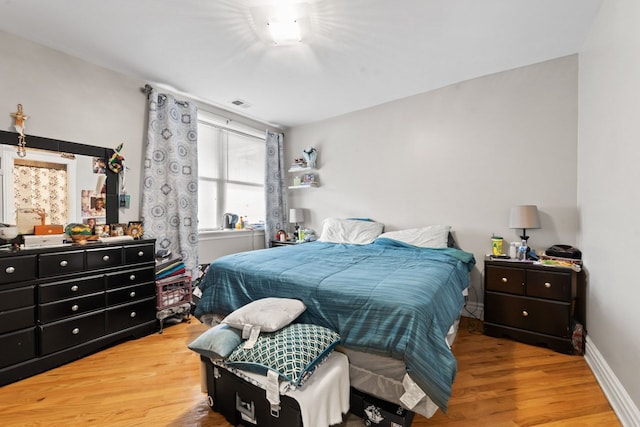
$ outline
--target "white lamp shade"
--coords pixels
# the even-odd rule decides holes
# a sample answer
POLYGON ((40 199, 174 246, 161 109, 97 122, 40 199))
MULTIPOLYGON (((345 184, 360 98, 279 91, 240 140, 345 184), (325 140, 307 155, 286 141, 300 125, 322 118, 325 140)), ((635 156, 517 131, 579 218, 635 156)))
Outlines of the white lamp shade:
POLYGON ((528 229, 536 229, 541 228, 540 217, 539 219, 538 210, 536 205, 522 205, 518 206, 512 207, 510 213, 509 228, 528 229))
POLYGON ((289 222, 292 223, 299 223, 304 221, 304 213, 303 209, 295 208, 289 210, 289 222))

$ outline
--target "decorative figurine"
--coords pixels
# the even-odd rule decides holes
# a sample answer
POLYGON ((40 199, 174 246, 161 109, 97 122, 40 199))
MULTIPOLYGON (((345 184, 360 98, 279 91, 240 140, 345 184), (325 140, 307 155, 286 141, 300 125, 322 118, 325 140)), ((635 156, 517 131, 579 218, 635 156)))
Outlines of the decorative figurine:
POLYGON ((19 135, 18 138, 18 145, 17 152, 19 157, 25 157, 26 155, 25 127, 25 122, 29 117, 23 113, 23 109, 22 104, 18 104, 17 107, 18 108, 17 112, 11 113, 10 115, 15 118, 15 124, 14 126, 19 135))
POLYGON ((312 168, 316 168, 316 166, 317 150, 312 147, 308 150, 303 150, 303 155, 306 161, 307 167, 312 168))

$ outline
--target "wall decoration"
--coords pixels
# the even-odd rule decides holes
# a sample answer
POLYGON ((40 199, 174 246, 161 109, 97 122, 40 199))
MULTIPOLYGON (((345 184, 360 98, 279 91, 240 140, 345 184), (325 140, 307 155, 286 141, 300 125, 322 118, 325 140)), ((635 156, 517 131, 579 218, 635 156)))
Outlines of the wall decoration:
POLYGON ((18 104, 16 112, 9 114, 15 119, 15 123, 14 127, 19 134, 18 139, 19 143, 18 144, 17 152, 19 157, 25 157, 26 155, 25 125, 25 122, 29 117, 23 113, 23 109, 22 104, 18 104))
POLYGON ((113 153, 108 162, 108 166, 110 170, 117 174, 122 170, 123 166, 124 157, 119 153, 123 150, 123 145, 121 142, 115 149, 113 153))

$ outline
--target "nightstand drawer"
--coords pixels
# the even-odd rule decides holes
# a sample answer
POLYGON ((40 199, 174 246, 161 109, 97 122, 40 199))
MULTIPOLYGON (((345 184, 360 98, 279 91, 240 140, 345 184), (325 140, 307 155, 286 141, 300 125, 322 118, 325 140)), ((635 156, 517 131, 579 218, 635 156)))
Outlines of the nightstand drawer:
POLYGON ((485 270, 486 278, 486 289, 490 291, 495 291, 509 293, 519 295, 524 295, 524 275, 525 271, 522 269, 487 265, 485 270))
POLYGON ((572 300, 572 278, 571 274, 546 271, 528 270, 526 274, 527 276, 526 294, 530 296, 558 300, 568 302, 572 300))
POLYGON ((559 302, 539 300, 532 298, 513 296, 487 292, 485 304, 487 308, 485 315, 485 322, 493 323, 561 337, 571 337, 570 315, 571 310, 568 304, 559 302))

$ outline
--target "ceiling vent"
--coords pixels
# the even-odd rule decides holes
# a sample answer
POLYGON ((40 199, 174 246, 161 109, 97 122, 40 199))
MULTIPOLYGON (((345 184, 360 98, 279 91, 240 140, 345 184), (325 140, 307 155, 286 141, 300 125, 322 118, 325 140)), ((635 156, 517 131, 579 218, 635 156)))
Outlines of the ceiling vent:
POLYGON ((236 100, 231 101, 231 105, 232 104, 238 107, 246 108, 250 108, 251 106, 251 105, 244 101, 239 99, 234 99, 236 100))

